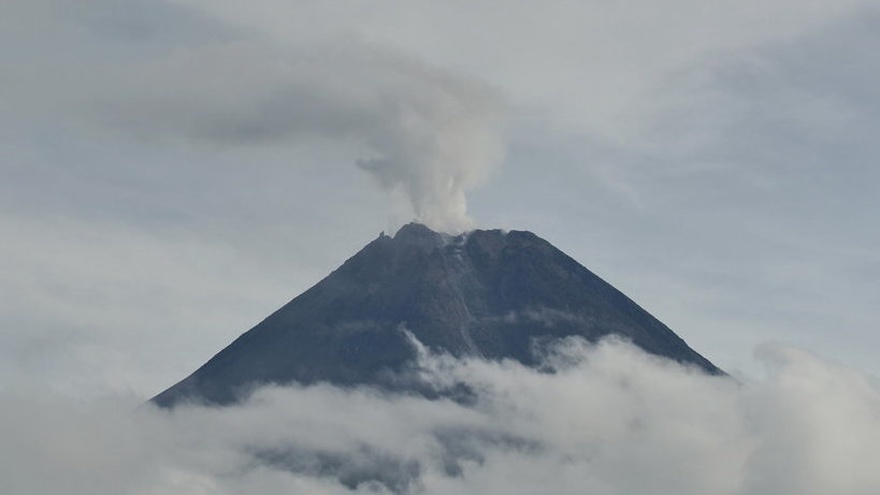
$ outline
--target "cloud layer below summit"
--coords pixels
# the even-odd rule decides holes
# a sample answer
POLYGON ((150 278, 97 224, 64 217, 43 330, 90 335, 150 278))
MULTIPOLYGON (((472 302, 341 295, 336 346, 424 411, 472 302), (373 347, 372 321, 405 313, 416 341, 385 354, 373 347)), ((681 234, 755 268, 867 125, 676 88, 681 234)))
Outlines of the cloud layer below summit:
POLYGON ((762 381, 739 384, 728 378, 710 377, 648 355, 627 344, 611 340, 592 348, 575 340, 547 355, 546 365, 558 371, 549 375, 509 362, 462 361, 442 356, 427 356, 423 362, 423 375, 440 387, 464 383, 478 391, 480 400, 473 406, 322 386, 261 389, 242 406, 223 408, 181 407, 169 412, 145 406, 133 411, 122 402, 82 402, 1 395, 0 426, 6 446, 0 466, 5 493, 107 494, 289 492, 323 494, 364 493, 495 494, 528 493, 656 493, 740 495, 873 494, 880 483, 873 461, 880 453, 880 390, 876 382, 854 371, 827 363, 802 351, 774 346, 763 347, 761 355, 770 372, 762 381))

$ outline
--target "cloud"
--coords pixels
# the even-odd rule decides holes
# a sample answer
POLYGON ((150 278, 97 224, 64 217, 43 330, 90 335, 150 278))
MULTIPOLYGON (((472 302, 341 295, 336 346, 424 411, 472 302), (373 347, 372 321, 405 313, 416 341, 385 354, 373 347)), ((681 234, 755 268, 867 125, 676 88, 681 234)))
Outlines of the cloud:
POLYGON ((357 166, 372 175, 382 189, 408 203, 405 220, 418 219, 440 230, 459 231, 474 226, 467 213, 466 194, 485 180, 501 159, 503 148, 502 125, 503 104, 498 91, 475 77, 426 63, 420 57, 400 49, 332 33, 317 34, 297 44, 283 44, 252 30, 242 29, 195 10, 165 2, 128 2, 128 9, 105 5, 104 0, 90 0, 95 13, 70 12, 58 1, 40 0, 34 7, 25 2, 12 2, 9 18, 21 15, 29 29, 13 28, 1 38, 7 46, 25 46, 24 52, 0 49, 0 54, 12 67, 2 90, 4 111, 21 119, 41 119, 43 128, 75 129, 92 139, 98 136, 115 144, 129 140, 165 146, 208 147, 223 150, 245 147, 288 149, 291 169, 309 166, 297 152, 299 148, 352 148, 357 166))
POLYGON ((328 386, 263 388, 244 405, 225 408, 180 407, 170 411, 144 406, 135 409, 131 401, 79 402, 4 393, 0 424, 5 442, 0 472, 4 493, 238 493, 268 490, 302 493, 589 493, 766 494, 876 493, 880 479, 872 463, 880 452, 880 389, 872 379, 798 350, 769 345, 760 350, 771 371, 764 380, 739 384, 727 378, 711 377, 646 354, 628 344, 611 339, 594 346, 570 339, 547 358, 553 373, 540 372, 512 363, 454 359, 448 356, 427 356, 422 371, 440 387, 464 383, 480 393, 475 404, 388 395, 366 389, 345 390, 328 386))
POLYGON ((335 41, 306 48, 279 48, 251 41, 238 41, 175 51, 173 55, 128 70, 113 97, 98 100, 100 117, 109 127, 138 136, 155 136, 166 140, 206 142, 218 146, 259 145, 318 140, 330 145, 349 144, 362 151, 356 165, 371 174, 385 191, 400 191, 410 201, 416 217, 435 228, 454 231, 473 226, 466 212, 466 193, 485 179, 501 157, 500 100, 492 89, 473 80, 431 67, 412 57, 378 48, 335 41))
POLYGON ((846 11, 865 0, 817 0, 807 9, 795 0, 747 0, 708 7, 698 0, 669 0, 661 4, 647 0, 633 0, 614 4, 598 1, 537 3, 519 0, 506 1, 504 15, 499 15, 495 1, 477 0, 466 3, 382 0, 355 7, 344 1, 306 2, 260 0, 244 4, 226 0, 174 0, 234 25, 246 27, 294 45, 320 32, 355 34, 365 39, 387 43, 445 66, 455 66, 503 86, 525 118, 520 122, 537 135, 551 130, 580 140, 598 136, 622 144, 631 143, 647 114, 655 108, 653 89, 671 71, 677 71, 694 60, 715 55, 720 50, 736 50, 795 36, 846 11))

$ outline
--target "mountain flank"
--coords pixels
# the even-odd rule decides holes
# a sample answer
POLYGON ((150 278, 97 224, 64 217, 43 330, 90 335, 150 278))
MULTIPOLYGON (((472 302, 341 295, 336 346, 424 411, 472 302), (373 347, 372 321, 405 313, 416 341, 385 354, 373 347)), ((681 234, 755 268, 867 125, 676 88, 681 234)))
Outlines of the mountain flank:
POLYGON ((494 360, 510 358, 530 366, 538 364, 537 347, 558 338, 580 336, 591 342, 612 334, 623 337, 646 351, 715 374, 723 372, 691 348, 670 329, 605 281, 540 237, 528 231, 477 230, 454 236, 433 231, 424 225, 412 223, 401 228, 393 237, 381 234, 332 273, 235 340, 188 377, 152 399, 155 403, 166 408, 187 400, 224 406, 242 400, 256 385, 327 382, 342 386, 372 386, 392 391, 424 393, 417 384, 400 379, 412 365, 417 352, 410 335, 430 349, 460 357, 471 356, 494 360))

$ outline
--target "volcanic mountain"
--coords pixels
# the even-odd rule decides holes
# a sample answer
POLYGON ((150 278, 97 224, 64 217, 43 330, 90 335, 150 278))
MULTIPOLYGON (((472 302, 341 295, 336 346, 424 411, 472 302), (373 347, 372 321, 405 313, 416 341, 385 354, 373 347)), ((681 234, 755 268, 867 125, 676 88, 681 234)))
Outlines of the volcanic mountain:
POLYGON ((413 337, 430 349, 459 357, 472 356, 495 360, 509 358, 531 366, 538 364, 535 349, 542 343, 570 336, 580 336, 591 342, 612 334, 626 339, 650 353, 717 374, 720 370, 690 347, 670 329, 609 284, 540 237, 528 231, 477 230, 455 236, 434 232, 422 224, 411 223, 401 228, 392 238, 383 233, 332 273, 249 330, 188 377, 152 399, 165 408, 187 400, 222 405, 237 402, 257 385, 326 382, 342 386, 368 385, 393 391, 420 392, 418 386, 399 379, 417 357, 413 337))

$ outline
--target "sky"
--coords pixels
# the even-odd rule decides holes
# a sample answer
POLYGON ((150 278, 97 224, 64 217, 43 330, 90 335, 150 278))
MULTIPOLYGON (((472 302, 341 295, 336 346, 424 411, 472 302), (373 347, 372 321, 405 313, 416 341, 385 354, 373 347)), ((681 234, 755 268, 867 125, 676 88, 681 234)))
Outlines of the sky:
MULTIPOLYGON (((254 471, 235 482, 219 474, 244 465, 236 455, 244 437, 222 436, 224 459, 204 459, 207 449, 175 447, 188 415, 134 419, 117 411, 150 397, 184 377, 247 329, 330 272, 369 241, 414 219, 449 232, 483 227, 534 231, 611 283, 683 337, 692 347, 748 386, 735 392, 672 369, 667 402, 689 392, 715 394, 733 409, 728 413, 694 407, 709 431, 725 420, 717 441, 744 436, 787 453, 837 437, 823 426, 848 417, 855 432, 877 426, 879 231, 876 226, 880 114, 880 10, 873 2, 849 0, 702 2, 695 0, 506 2, 207 0, 5 0, 0 7, 0 272, 0 385, 9 432, 77 442, 85 432, 154 431, 155 442, 98 442, 93 463, 119 458, 119 472, 144 477, 134 461, 161 458, 169 492, 178 474, 192 494, 329 482, 254 471), (842 393, 841 407, 802 418, 791 410, 842 393), (798 419, 789 434, 770 434, 783 419, 798 419), (798 437, 811 427, 825 436, 798 437), (798 381, 819 375, 815 387, 798 381), (757 400, 783 391, 767 405, 757 400)), ((753 446, 744 444, 734 455, 748 476, 730 475, 730 493, 808 493, 771 476, 753 446)), ((271 419, 298 394, 316 394, 315 402, 335 408, 333 391, 269 391, 265 403, 247 414, 271 419)), ((427 435, 448 421, 480 429, 486 411, 461 411, 447 404, 436 418, 411 427, 427 435)), ((349 437, 348 441, 414 460, 435 450, 432 439, 424 451, 349 437)), ((868 493, 877 480, 852 474, 846 487, 830 477, 814 486, 868 493)), ((433 493, 468 493, 456 477, 430 477, 420 480, 433 493)), ((513 456, 509 462, 534 462, 526 448, 512 452, 489 441, 479 455, 513 456)), ((354 397, 351 410, 398 411, 386 398, 354 397)), ((632 450, 607 454, 571 454, 572 466, 596 457, 618 467, 632 450)), ((499 375, 469 377, 502 390, 511 371, 488 370, 499 375)), ((487 483, 499 475, 487 461, 466 480, 487 483)), ((567 458, 568 440, 544 439, 558 458, 567 458)), ((517 429, 529 414, 499 426, 501 437, 517 429)), ((839 446, 842 452, 870 457, 858 442, 839 446)), ((823 456, 785 467, 807 473, 823 456)), ((636 358, 646 376, 659 365, 643 356, 636 358)), ((38 442, 23 463, 48 457, 38 442)), ((204 431, 235 419, 218 414, 204 431)), ((678 493, 701 493, 698 480, 678 493)), ((51 448, 51 462, 72 465, 51 448)), ((529 429, 556 422, 540 417, 529 429)), ((577 448, 608 443, 590 438, 577 448)), ((699 446, 682 454, 700 458, 699 446)), ((545 473, 561 480, 573 473, 545 473)))

